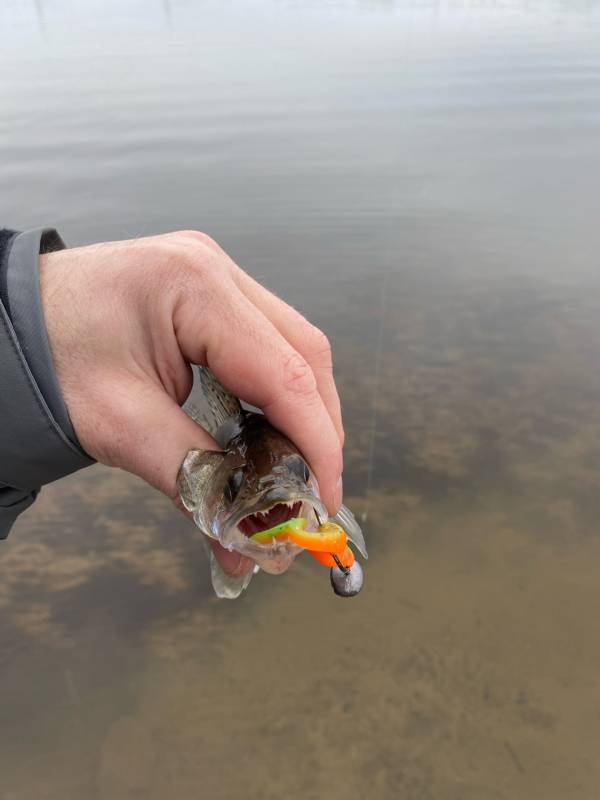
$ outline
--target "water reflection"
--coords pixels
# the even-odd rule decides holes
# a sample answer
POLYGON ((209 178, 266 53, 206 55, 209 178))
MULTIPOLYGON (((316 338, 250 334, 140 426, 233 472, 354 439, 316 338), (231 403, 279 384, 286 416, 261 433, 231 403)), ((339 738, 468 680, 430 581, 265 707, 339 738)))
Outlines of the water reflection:
MULTIPOLYGON (((13 754, 7 771, 13 786, 33 786, 21 771, 33 748, 45 781, 54 755, 45 736, 31 737, 30 725, 39 725, 40 710, 20 693, 33 684, 49 708, 46 723, 81 770, 51 768, 56 796, 96 791, 98 797, 188 797, 199 784, 209 797, 282 795, 348 797, 348 785, 332 780, 332 764, 341 764, 354 797, 444 797, 577 796, 582 772, 594 783, 597 717, 590 708, 589 685, 595 685, 600 646, 588 615, 599 599, 600 541, 596 535, 598 389, 596 374, 586 375, 595 342, 596 291, 586 297, 547 287, 515 290, 499 279, 479 290, 442 281, 433 286, 414 280, 411 292, 391 282, 378 401, 381 416, 368 525, 371 547, 366 590, 351 608, 331 596, 320 569, 301 561, 281 580, 261 575, 241 601, 227 605, 212 598, 200 546, 167 503, 133 480, 98 468, 63 482, 45 494, 3 556, 4 685, 18 692, 2 699, 5 720, 31 743, 13 754), (43 651, 43 678, 36 654, 43 651)), ((361 511, 365 448, 362 397, 370 395, 369 372, 353 369, 365 355, 358 347, 339 346, 341 383, 349 412, 351 504, 361 511)), ((350 316, 362 328, 359 305, 350 316)))
POLYGON ((42 45, 31 7, 1 11, 13 34, 0 55, 4 110, 0 122, 2 221, 22 226, 54 222, 72 243, 182 227, 201 227, 216 236, 242 264, 324 327, 333 341, 348 430, 345 481, 348 503, 365 518, 371 553, 363 595, 346 604, 331 596, 325 573, 306 559, 281 579, 260 574, 240 601, 225 604, 212 597, 201 541, 185 519, 137 479, 97 467, 49 487, 0 550, 0 800, 111 798, 390 798, 591 798, 597 793, 599 640, 592 615, 600 600, 598 519, 600 415, 597 195, 600 49, 598 3, 262 3, 238 5, 178 2, 76 9, 65 3, 37 5, 46 34, 42 45))

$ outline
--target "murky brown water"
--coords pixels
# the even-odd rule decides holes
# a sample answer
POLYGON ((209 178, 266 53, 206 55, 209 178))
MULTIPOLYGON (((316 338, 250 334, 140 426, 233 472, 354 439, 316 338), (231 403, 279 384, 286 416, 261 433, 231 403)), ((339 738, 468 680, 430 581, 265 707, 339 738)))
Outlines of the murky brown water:
POLYGON ((238 602, 214 599, 199 538, 165 501, 133 478, 97 467, 51 486, 0 547, 0 800, 254 799, 589 800, 600 796, 600 370, 599 176, 600 172, 600 6, 594 2, 421 3, 365 2, 107 3, 40 0, 1 6, 0 220, 12 226, 55 224, 72 244, 193 226, 210 232, 249 270, 324 327, 333 339, 348 431, 347 503, 366 516, 371 555, 363 595, 347 603, 332 597, 323 571, 302 559, 281 579, 260 575, 238 602))

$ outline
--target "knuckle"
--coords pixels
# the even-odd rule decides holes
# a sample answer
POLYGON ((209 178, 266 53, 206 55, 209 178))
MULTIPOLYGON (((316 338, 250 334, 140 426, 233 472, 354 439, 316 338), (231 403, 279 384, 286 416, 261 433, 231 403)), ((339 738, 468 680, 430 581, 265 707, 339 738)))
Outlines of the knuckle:
POLYGON ((325 333, 318 328, 309 323, 306 338, 313 361, 318 368, 331 370, 333 366, 332 348, 329 340, 325 333))
POLYGON ((192 246, 187 245, 181 246, 181 240, 165 253, 164 264, 166 272, 173 281, 187 290, 192 291, 198 287, 202 287, 204 292, 213 284, 217 275, 223 276, 223 272, 219 267, 219 259, 217 254, 202 245, 198 245, 192 242, 192 246))
MULTIPOLYGON (((193 231, 180 231, 149 238, 147 241, 150 248, 151 262, 159 266, 169 275, 179 275, 182 279, 197 273, 207 275, 215 271, 223 260, 221 256, 222 252, 216 243, 205 234, 193 231)), ((142 251, 142 256, 147 255, 147 251, 142 251)), ((146 267, 149 259, 144 259, 146 267)))
POLYGON ((192 230, 185 230, 176 232, 176 236, 193 241, 206 247, 213 251, 220 252, 220 248, 216 241, 207 234, 203 232, 192 230))
POLYGON ((316 379, 310 366, 306 360, 298 353, 293 353, 283 362, 283 386, 286 391, 292 394, 307 398, 316 394, 317 386, 316 379))
POLYGON ((205 242, 195 238, 189 238, 186 240, 178 240, 185 243, 181 250, 182 259, 185 264, 186 268, 190 273, 202 277, 203 280, 208 280, 212 275, 221 280, 223 276, 229 274, 227 259, 223 257, 223 253, 214 241, 212 247, 205 242))
POLYGON ((154 237, 149 237, 136 243, 135 247, 139 257, 138 262, 141 268, 145 271, 151 270, 169 272, 179 270, 186 262, 185 249, 180 246, 177 239, 170 235, 162 235, 154 237))

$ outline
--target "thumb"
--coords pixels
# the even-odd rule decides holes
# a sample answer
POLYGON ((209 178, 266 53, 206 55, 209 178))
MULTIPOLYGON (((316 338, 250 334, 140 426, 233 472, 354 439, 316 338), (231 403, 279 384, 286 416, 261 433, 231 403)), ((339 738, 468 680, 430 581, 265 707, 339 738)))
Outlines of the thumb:
POLYGON ((193 448, 219 450, 219 445, 203 428, 191 419, 165 391, 158 386, 146 384, 142 387, 138 386, 120 397, 117 425, 104 437, 110 442, 107 448, 110 463, 135 474, 174 500, 178 495, 176 480, 179 469, 188 451, 193 448))
MULTIPOLYGON (((179 498, 176 481, 180 467, 188 451, 194 448, 219 450, 218 444, 203 428, 192 420, 165 391, 153 385, 143 387, 127 394, 121 407, 125 417, 116 428, 123 434, 117 437, 117 454, 112 463, 137 475, 175 501, 179 498)), ((210 541, 215 555, 225 573, 238 578, 251 570, 255 564, 252 560, 235 552, 227 550, 215 541, 210 541)))

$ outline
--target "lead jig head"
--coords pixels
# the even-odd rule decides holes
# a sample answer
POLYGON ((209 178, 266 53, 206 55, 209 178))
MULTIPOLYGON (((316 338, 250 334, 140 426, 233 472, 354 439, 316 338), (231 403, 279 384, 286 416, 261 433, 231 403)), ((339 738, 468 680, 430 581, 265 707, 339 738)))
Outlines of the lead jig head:
POLYGON ((332 587, 336 595, 343 597, 351 597, 357 595, 363 587, 363 571, 357 559, 350 568, 346 568, 338 563, 338 566, 332 567, 330 571, 330 579, 332 587))

